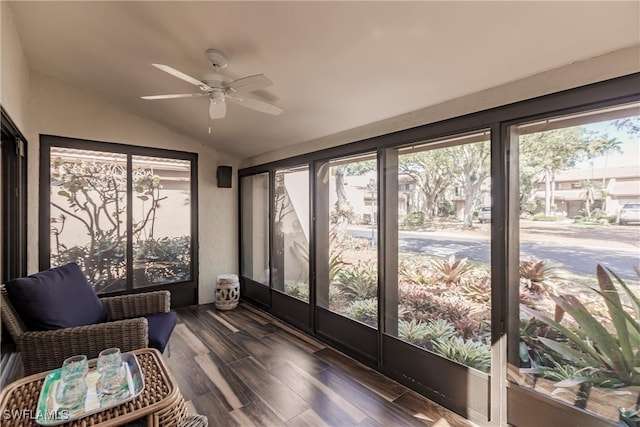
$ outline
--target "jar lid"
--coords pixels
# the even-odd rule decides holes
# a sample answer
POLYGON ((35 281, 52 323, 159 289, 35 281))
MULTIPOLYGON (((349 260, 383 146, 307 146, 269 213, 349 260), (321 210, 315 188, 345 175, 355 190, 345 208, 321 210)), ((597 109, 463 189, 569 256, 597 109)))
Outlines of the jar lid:
POLYGON ((235 274, 225 274, 217 276, 217 281, 218 283, 222 283, 237 282, 239 277, 235 274))

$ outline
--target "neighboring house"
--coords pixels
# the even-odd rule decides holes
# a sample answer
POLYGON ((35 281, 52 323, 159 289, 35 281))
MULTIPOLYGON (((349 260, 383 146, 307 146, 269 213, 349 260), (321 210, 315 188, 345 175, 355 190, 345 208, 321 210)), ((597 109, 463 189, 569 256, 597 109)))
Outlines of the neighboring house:
MULTIPOLYGON (((593 169, 578 169, 562 171, 556 175, 554 193, 554 204, 556 213, 562 213, 567 217, 571 218, 584 213, 587 194, 585 184, 590 181, 594 182, 593 201, 593 209, 604 209, 607 215, 618 215, 620 209, 626 203, 640 203, 640 167, 631 167, 617 167, 593 169), (604 188, 604 192, 599 189, 604 188)), ((534 195, 535 200, 545 202, 545 181, 537 183, 537 190, 534 195)))

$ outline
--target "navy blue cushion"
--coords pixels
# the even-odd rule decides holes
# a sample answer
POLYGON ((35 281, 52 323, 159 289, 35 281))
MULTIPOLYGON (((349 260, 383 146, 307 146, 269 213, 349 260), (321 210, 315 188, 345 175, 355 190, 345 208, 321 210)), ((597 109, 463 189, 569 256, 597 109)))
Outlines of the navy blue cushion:
POLYGON ((163 353, 169 340, 171 334, 177 322, 177 316, 175 312, 170 311, 165 313, 156 313, 145 316, 148 322, 148 329, 149 347, 154 348, 163 353))
POLYGON ((6 283, 6 288, 9 299, 17 312, 29 330, 53 330, 99 323, 107 321, 107 311, 97 296, 78 265, 71 263, 31 275, 27 277, 14 279, 6 283))

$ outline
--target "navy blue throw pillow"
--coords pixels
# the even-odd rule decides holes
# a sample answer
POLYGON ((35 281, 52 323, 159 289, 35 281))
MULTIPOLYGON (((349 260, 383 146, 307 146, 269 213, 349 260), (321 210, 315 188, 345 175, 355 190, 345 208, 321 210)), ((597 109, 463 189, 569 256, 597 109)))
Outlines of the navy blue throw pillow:
POLYGON ((107 318, 106 310, 78 265, 73 263, 57 267, 31 275, 27 277, 14 279, 5 284, 9 299, 17 312, 29 330, 53 330, 105 322, 107 318))

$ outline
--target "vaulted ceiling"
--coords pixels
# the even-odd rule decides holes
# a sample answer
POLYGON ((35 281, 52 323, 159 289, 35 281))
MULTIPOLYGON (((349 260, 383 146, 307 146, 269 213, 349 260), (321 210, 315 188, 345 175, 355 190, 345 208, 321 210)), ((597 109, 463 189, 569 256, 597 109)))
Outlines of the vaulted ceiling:
POLYGON ((227 153, 245 158, 403 114, 578 61, 640 43, 639 2, 588 1, 550 2, 433 2, 284 2, 220 2, 147 1, 115 2, 45 2, 9 2, 27 59, 31 68, 91 92, 129 111, 164 124, 227 153), (213 71, 204 54, 209 47, 223 51, 230 65, 220 72, 229 80, 263 72, 274 84, 251 95, 285 109, 280 116, 272 116, 229 103, 226 117, 212 122, 212 134, 208 134, 208 97, 144 101, 140 96, 169 93, 199 92, 197 88, 150 65, 154 63, 166 64, 200 80, 213 71))

